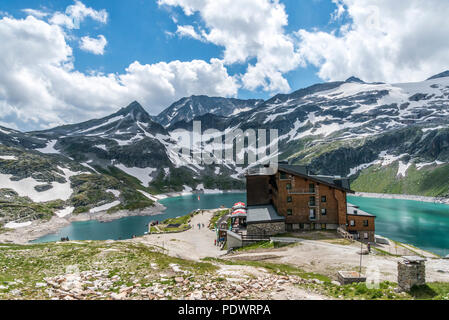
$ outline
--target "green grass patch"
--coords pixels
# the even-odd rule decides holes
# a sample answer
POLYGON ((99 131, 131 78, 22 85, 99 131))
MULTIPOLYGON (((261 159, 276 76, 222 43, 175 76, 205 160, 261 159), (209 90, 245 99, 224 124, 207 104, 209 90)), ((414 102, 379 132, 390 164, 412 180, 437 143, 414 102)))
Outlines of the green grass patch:
POLYGON ((239 248, 233 250, 237 252, 242 251, 256 250, 261 249, 270 249, 275 248, 275 246, 274 242, 268 241, 263 241, 255 243, 239 248))
POLYGON ((410 296, 408 294, 404 294, 396 293, 394 289, 398 286, 394 283, 388 282, 383 282, 378 285, 378 288, 368 288, 366 283, 355 283, 347 285, 341 286, 327 283, 323 286, 319 287, 322 292, 333 297, 346 300, 393 300, 410 299, 410 296))
POLYGON ((421 300, 449 300, 449 283, 433 282, 435 283, 427 283, 426 285, 413 287, 410 294, 416 299, 421 300))
POLYGON ((194 211, 186 215, 174 218, 170 218, 165 220, 160 224, 156 226, 151 226, 150 228, 150 232, 153 233, 166 233, 181 232, 189 230, 191 228, 190 223, 191 219, 196 215, 199 214, 199 211, 194 211), (178 227, 170 226, 168 225, 178 225, 178 227))
POLYGON ((363 170, 355 180, 350 184, 353 190, 361 192, 400 194, 417 195, 435 197, 444 197, 449 195, 449 165, 431 166, 425 167, 420 170, 417 169, 415 165, 410 166, 406 173, 406 177, 397 177, 398 165, 398 161, 388 166, 382 167, 378 165, 363 170))
POLYGON ((230 210, 228 209, 224 210, 222 210, 215 212, 213 216, 210 221, 209 225, 209 229, 212 230, 214 230, 216 226, 216 223, 224 216, 230 213, 230 210))

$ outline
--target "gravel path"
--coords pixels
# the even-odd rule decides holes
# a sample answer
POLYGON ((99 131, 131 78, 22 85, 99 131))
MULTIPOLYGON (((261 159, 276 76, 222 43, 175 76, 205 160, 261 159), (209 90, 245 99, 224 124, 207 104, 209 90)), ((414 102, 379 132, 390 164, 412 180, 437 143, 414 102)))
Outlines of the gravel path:
POLYGON ((208 228, 209 222, 215 212, 223 209, 205 211, 193 217, 190 224, 194 227, 184 232, 178 233, 156 234, 149 234, 140 238, 130 240, 128 241, 140 242, 149 245, 154 245, 162 247, 168 250, 169 255, 192 260, 199 260, 206 257, 218 257, 226 253, 225 251, 221 251, 218 247, 214 245, 215 233, 208 228), (205 227, 198 228, 197 223, 204 224, 205 227))
MULTIPOLYGON (((279 249, 263 250, 255 252, 249 252, 234 254, 227 256, 228 259, 242 259, 255 260, 258 256, 266 261, 270 261, 278 263, 285 263, 295 265, 308 272, 314 272, 326 275, 336 280, 337 271, 342 270, 357 270, 360 264, 360 244, 356 243, 347 246, 327 243, 322 241, 306 240, 302 240, 298 245, 279 249)), ((379 271, 381 280, 385 280, 397 282, 397 263, 402 258, 373 254, 362 256, 362 264, 363 270, 379 271)), ((426 265, 426 277, 428 282, 441 281, 447 282, 449 275, 449 260, 441 259, 432 259, 428 258, 426 265)))

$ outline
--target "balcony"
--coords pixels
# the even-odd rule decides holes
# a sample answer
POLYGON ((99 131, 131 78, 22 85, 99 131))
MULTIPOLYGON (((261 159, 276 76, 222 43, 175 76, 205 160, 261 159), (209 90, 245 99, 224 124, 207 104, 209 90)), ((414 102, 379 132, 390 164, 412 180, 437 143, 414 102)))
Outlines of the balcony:
POLYGON ((295 195, 314 195, 316 194, 316 190, 314 189, 305 189, 291 188, 293 189, 288 189, 288 194, 295 195))

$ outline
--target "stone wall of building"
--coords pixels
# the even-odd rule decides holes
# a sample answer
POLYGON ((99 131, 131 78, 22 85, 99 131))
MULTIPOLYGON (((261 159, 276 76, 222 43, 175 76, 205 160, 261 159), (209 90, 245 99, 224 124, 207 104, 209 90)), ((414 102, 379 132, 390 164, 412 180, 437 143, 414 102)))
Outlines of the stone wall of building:
POLYGON ((353 234, 355 239, 365 243, 371 242, 372 243, 376 242, 375 241, 375 232, 373 231, 347 231, 352 234, 353 234))
POLYGON ((411 288, 416 285, 418 286, 426 284, 425 275, 425 265, 424 261, 419 262, 411 263, 407 261, 399 261, 398 264, 398 287, 403 291, 410 292, 411 288))
POLYGON ((250 235, 275 235, 286 232, 285 231, 285 223, 283 222, 275 222, 271 223, 262 223, 248 224, 247 227, 247 234, 250 235))

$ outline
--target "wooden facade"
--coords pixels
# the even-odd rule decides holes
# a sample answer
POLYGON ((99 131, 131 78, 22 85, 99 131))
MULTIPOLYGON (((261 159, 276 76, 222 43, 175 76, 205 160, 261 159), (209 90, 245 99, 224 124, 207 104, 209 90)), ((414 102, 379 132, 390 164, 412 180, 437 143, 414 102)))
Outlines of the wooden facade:
POLYGON ((367 242, 375 242, 375 216, 367 213, 359 209, 358 207, 350 205, 348 208, 347 219, 347 231, 352 234, 353 234, 356 239, 367 242))
MULTIPOLYGON (((347 181, 343 184, 342 179, 309 175, 307 170, 298 166, 280 166, 277 171, 270 174, 257 173, 253 175, 247 174, 247 201, 249 206, 272 204, 280 216, 285 216, 286 231, 303 230, 327 230, 342 227, 349 231, 347 193, 352 192, 347 181)), ((369 223, 370 239, 374 237, 374 216, 368 217, 369 223)), ((363 226, 365 222, 359 222, 357 217, 356 228, 363 226)), ((365 231, 362 227, 360 230, 365 231)))

